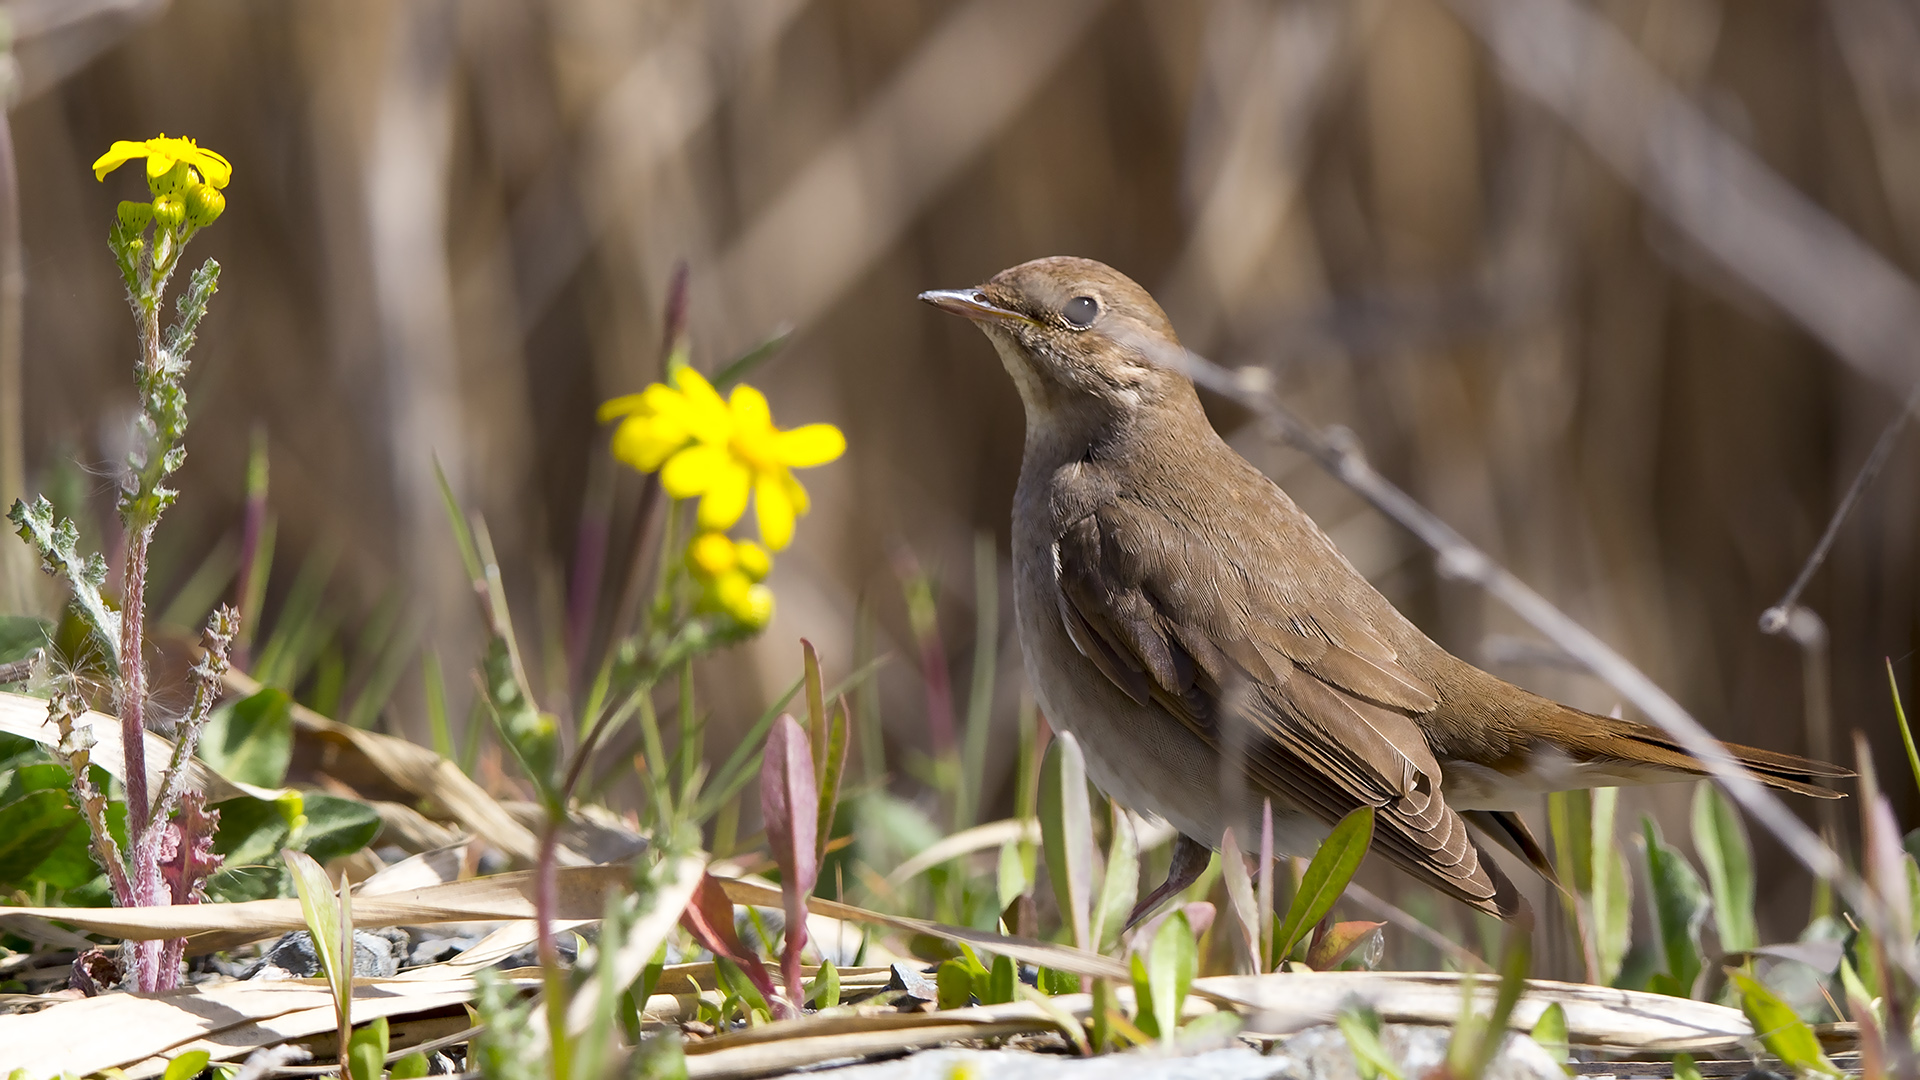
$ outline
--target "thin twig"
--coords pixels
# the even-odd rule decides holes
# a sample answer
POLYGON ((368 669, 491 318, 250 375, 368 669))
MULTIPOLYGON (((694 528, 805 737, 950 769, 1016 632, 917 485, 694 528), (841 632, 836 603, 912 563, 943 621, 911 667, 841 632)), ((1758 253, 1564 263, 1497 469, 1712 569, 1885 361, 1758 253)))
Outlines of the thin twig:
POLYGON ((1759 619, 1759 628, 1767 634, 1780 634, 1790 629, 1791 614, 1798 605, 1800 597, 1828 555, 1842 525, 1863 493, 1884 466, 1914 410, 1920 407, 1920 387, 1916 387, 1901 409, 1888 423, 1837 506, 1824 532, 1790 587, 1777 603, 1763 612, 1759 619))

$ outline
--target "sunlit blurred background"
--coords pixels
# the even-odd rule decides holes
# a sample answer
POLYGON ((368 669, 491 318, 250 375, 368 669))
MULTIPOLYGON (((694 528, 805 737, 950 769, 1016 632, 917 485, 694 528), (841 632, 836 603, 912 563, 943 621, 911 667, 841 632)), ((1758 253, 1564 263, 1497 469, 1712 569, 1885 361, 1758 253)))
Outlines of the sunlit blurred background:
MULTIPOLYGON (((226 267, 195 361, 185 493, 158 533, 152 613, 186 627, 235 585, 250 450, 264 444, 274 537, 265 624, 291 602, 317 603, 329 630, 302 645, 301 694, 343 712, 373 683, 395 687, 374 723, 423 741, 421 660, 436 657, 462 720, 481 626, 442 509, 433 466, 490 529, 537 687, 557 709, 579 692, 577 655, 601 639, 634 568, 639 476, 613 464, 594 407, 658 377, 670 282, 687 267, 694 360, 708 371, 785 327, 792 336, 757 376, 783 425, 830 420, 848 433, 848 455, 806 475, 815 506, 772 578, 778 613, 763 638, 709 663, 701 676, 715 734, 740 731, 795 675, 802 635, 844 676, 859 653, 890 656, 857 721, 881 729, 896 792, 921 791, 908 765, 930 749, 928 669, 943 663, 962 709, 977 664, 995 664, 985 805, 1006 814, 1022 683, 1006 585, 1008 516, 1024 426, 1013 389, 977 332, 914 302, 920 289, 969 285, 1028 257, 1075 253, 1109 262, 1156 292, 1189 346, 1225 364, 1268 367, 1291 406, 1315 424, 1351 427, 1378 468, 1645 669, 1721 736, 1850 761, 1858 727, 1899 777, 1886 665, 1908 686, 1916 628, 1916 441, 1904 441, 1862 497, 1804 598, 1830 634, 1823 654, 1756 628, 1791 582, 1919 367, 1900 328, 1920 241, 1920 10, 1894 0, 1611 0, 1569 9, 1591 19, 1529 21, 1521 0, 1230 0, 1185 4, 1088 0, 644 0, 13 0, 10 121, 18 184, 22 307, 0 318, 1 497, 44 490, 111 551, 113 478, 133 412, 134 335, 104 238, 115 202, 139 189, 131 169, 96 184, 87 166, 113 140, 189 134, 234 162, 226 218, 194 246, 226 267), (1701 132, 1752 152, 1760 172, 1696 153, 1701 132), (997 635, 978 633, 979 568, 997 581, 997 635), (1694 161, 1692 197, 1659 187, 1676 162, 1694 161), (1660 110, 1661 92, 1692 103, 1691 126, 1660 110)), ((1520 683, 1601 712, 1619 700, 1474 587, 1442 579, 1421 545, 1231 407, 1209 400, 1218 424, 1322 523, 1354 562, 1441 644, 1520 683)), ((1810 887, 1776 846, 1761 840, 1762 923, 1783 934, 1804 925, 1810 887)), ((4 608, 53 613, 61 599, 8 539, 4 608)), ((1683 843, 1686 788, 1627 793, 1621 836, 1654 811, 1683 843)), ((1911 821, 1915 793, 1888 785, 1911 821)))

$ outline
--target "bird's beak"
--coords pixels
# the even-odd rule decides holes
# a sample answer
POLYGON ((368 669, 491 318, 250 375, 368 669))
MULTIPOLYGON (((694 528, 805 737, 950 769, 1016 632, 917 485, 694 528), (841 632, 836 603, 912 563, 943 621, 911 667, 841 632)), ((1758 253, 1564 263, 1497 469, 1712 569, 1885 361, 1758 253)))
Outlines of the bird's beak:
POLYGON ((958 315, 980 322, 1031 322, 1028 317, 1018 312, 993 304, 982 291, 975 289, 958 289, 954 290, 931 290, 920 293, 918 299, 949 313, 958 315))

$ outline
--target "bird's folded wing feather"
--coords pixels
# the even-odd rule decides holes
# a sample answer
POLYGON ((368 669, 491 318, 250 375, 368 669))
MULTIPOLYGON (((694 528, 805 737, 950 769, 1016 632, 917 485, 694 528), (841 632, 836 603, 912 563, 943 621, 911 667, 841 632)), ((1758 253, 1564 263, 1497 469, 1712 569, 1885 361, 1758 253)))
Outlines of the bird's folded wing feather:
POLYGON ((1349 617, 1292 598, 1284 605, 1260 602, 1273 583, 1252 582, 1243 567, 1271 560, 1232 561, 1229 553, 1199 543, 1170 551, 1183 531, 1150 521, 1151 511, 1124 500, 1112 501, 1067 527, 1057 541, 1060 616, 1079 651, 1136 703, 1157 705, 1224 754, 1239 746, 1251 784, 1331 824, 1363 804, 1377 808, 1374 847, 1390 860, 1471 904, 1499 913, 1513 902, 1513 888, 1470 841, 1465 824, 1441 797, 1439 768, 1411 716, 1435 706, 1432 690, 1397 664, 1392 649, 1349 617))

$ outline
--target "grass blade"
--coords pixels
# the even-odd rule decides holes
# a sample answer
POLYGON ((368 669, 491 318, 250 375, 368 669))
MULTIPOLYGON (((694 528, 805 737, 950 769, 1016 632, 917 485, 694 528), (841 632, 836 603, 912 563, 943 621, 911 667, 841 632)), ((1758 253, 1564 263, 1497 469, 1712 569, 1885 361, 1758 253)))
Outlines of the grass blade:
POLYGON ((1920 750, 1916 746, 1909 722, 1906 716, 1892 662, 1889 657, 1886 663, 1890 691, 1897 724, 1916 786, 1920 788, 1920 750))
POLYGON ((1137 834, 1131 815, 1116 804, 1110 804, 1112 819, 1111 838, 1099 901, 1094 909, 1090 937, 1099 952, 1109 953, 1118 942, 1126 919, 1138 897, 1139 861, 1137 834))
POLYGON ((1062 731, 1054 739, 1042 764, 1039 809, 1045 855, 1061 915, 1077 948, 1091 952, 1090 923, 1090 883, 1093 860, 1093 836, 1083 754, 1073 734, 1062 731))
POLYGON ((1692 807, 1692 830, 1695 847, 1702 861, 1713 900, 1714 918, 1723 953, 1750 951, 1760 945, 1755 912, 1755 887, 1750 840, 1737 810, 1716 786, 1703 782, 1697 787, 1692 807))

